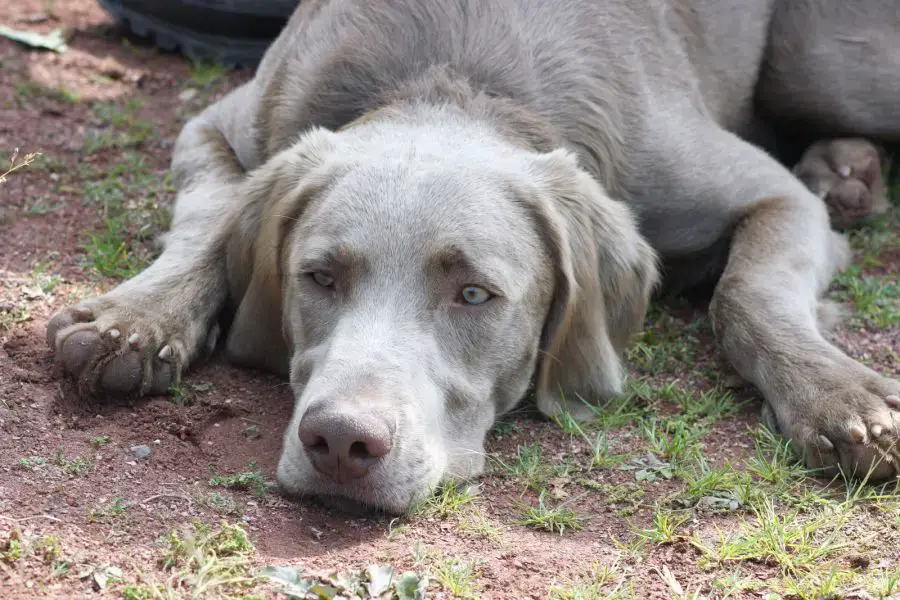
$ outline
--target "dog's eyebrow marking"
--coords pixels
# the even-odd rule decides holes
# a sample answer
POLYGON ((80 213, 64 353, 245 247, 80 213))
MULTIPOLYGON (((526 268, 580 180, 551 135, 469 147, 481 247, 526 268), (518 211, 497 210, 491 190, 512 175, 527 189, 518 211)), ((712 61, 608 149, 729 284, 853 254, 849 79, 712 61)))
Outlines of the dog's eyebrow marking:
POLYGON ((503 294, 512 287, 510 277, 496 260, 486 257, 476 262, 471 255, 457 245, 451 245, 430 249, 425 258, 426 269, 430 270, 434 269, 445 276, 457 273, 463 274, 470 279, 469 283, 484 285, 490 288, 493 293, 503 294))
POLYGON ((362 269, 368 262, 365 254, 344 244, 336 245, 326 238, 313 238, 307 242, 302 252, 294 261, 292 269, 295 274, 301 274, 308 271, 325 268, 355 269, 362 269))

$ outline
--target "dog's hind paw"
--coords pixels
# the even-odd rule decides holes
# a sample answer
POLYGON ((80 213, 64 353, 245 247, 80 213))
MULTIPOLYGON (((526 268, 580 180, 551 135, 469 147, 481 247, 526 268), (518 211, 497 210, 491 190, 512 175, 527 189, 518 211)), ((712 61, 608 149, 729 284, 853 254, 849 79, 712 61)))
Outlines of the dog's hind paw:
POLYGON ((816 142, 808 149, 793 170, 795 175, 814 193, 823 199, 828 209, 833 227, 841 229, 853 226, 870 216, 884 213, 889 208, 881 168, 878 151, 874 145, 863 139, 849 138, 816 142))
POLYGON ((80 392, 84 394, 104 393, 118 395, 162 395, 180 379, 181 374, 204 341, 207 349, 214 348, 218 331, 217 325, 204 339, 205 332, 195 325, 182 323, 177 319, 126 303, 105 295, 62 310, 53 317, 47 326, 47 340, 66 373, 75 378, 80 392))

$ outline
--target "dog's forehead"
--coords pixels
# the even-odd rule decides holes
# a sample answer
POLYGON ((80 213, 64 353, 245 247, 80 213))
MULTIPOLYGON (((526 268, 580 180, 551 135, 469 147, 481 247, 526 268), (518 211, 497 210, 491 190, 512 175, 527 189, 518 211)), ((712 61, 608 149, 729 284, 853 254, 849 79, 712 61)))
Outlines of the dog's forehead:
POLYGON ((513 261, 533 262, 543 254, 542 245, 528 217, 528 212, 513 192, 508 180, 509 175, 463 161, 444 163, 433 161, 403 161, 400 157, 351 169, 324 193, 310 217, 317 239, 327 238, 344 247, 356 249, 370 255, 431 256, 440 248, 459 248, 474 256, 504 256, 513 261))

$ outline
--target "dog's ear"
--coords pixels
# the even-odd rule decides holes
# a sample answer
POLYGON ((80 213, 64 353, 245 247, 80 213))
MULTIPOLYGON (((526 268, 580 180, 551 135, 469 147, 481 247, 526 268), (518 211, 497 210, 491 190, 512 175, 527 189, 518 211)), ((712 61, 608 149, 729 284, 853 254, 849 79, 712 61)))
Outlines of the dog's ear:
POLYGON ((226 351, 230 361, 287 375, 290 355, 289 342, 284 331, 283 316, 284 265, 288 249, 285 242, 312 197, 326 185, 336 165, 338 134, 317 127, 304 134, 297 143, 271 158, 247 177, 239 191, 246 202, 230 227, 230 236, 227 242, 227 262, 231 297, 240 299, 228 336, 226 351))
POLYGON ((586 417, 590 411, 589 406, 622 391, 623 374, 622 355, 633 332, 641 327, 651 293, 658 280, 657 260, 654 251, 639 233, 634 216, 624 203, 611 199, 596 180, 578 166, 575 156, 566 150, 557 150, 535 158, 531 170, 540 190, 533 204, 540 232, 549 245, 555 271, 555 291, 543 330, 536 394, 539 411, 549 416, 567 411, 578 417, 586 417))

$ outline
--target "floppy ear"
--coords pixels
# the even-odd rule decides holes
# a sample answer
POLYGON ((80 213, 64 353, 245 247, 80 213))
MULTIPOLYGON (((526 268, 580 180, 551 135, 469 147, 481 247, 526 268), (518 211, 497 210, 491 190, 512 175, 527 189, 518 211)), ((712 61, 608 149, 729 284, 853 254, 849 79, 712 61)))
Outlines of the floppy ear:
POLYGON ((587 417, 591 409, 584 403, 595 404, 621 392, 624 373, 621 358, 632 333, 641 327, 651 293, 658 280, 657 256, 640 234, 634 217, 626 205, 607 196, 601 185, 578 165, 574 155, 563 149, 539 156, 532 168, 543 191, 535 201, 536 217, 550 248, 555 265, 555 292, 544 327, 541 344, 542 350, 537 382, 537 406, 548 417, 566 410, 578 417, 587 417))
POLYGON ((235 363, 287 375, 289 368, 290 348, 283 324, 283 280, 288 250, 285 242, 312 196, 324 187, 334 169, 338 135, 325 129, 317 128, 304 134, 296 144, 274 156, 247 177, 240 190, 246 202, 232 224, 227 253, 227 267, 229 275, 231 296, 239 301, 226 344, 226 355, 235 363))

